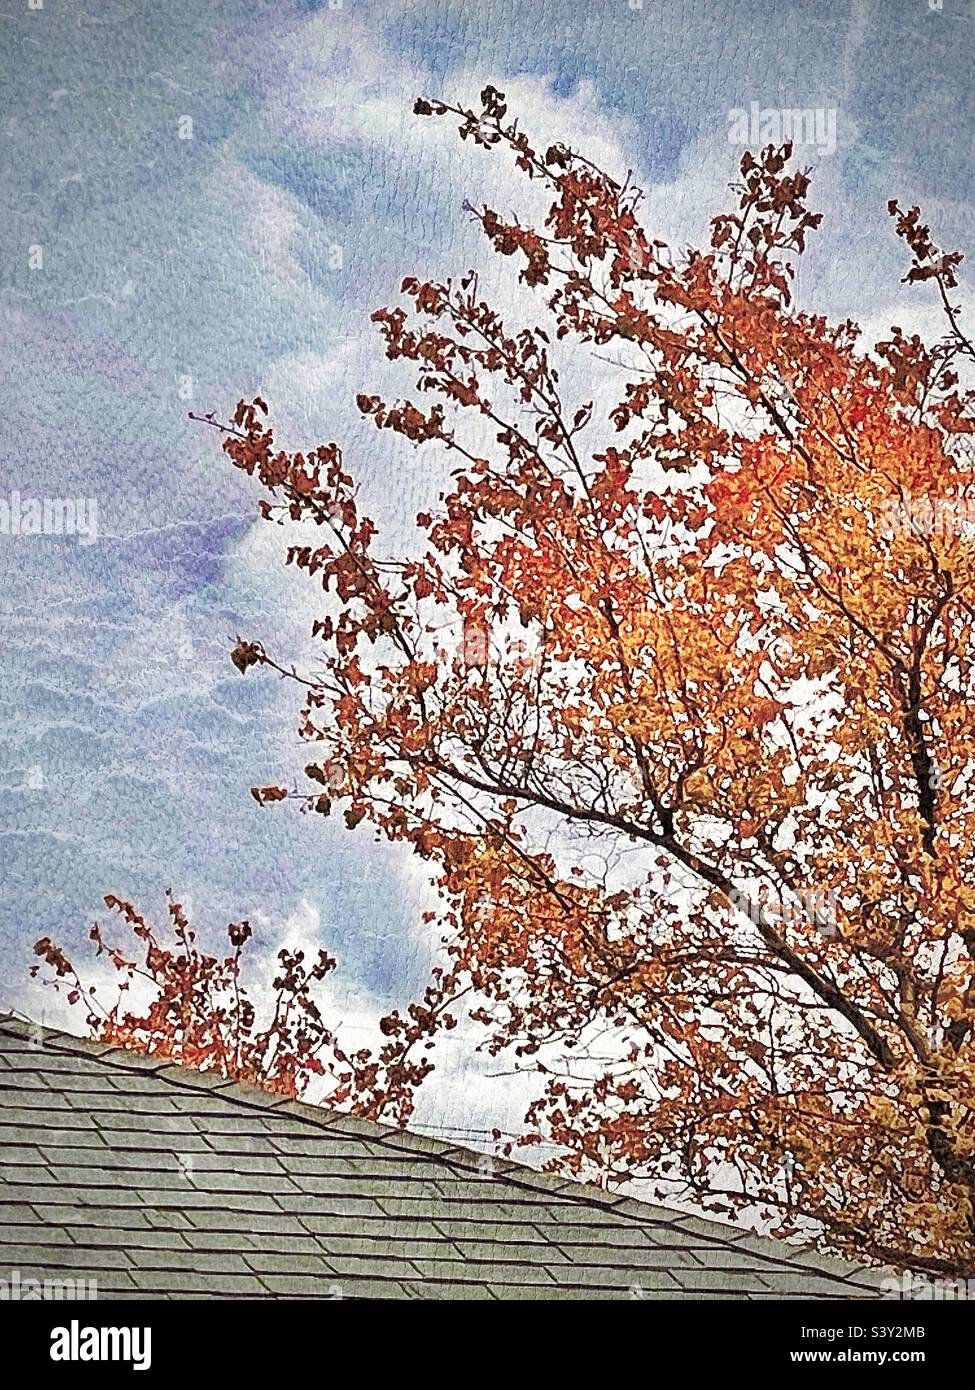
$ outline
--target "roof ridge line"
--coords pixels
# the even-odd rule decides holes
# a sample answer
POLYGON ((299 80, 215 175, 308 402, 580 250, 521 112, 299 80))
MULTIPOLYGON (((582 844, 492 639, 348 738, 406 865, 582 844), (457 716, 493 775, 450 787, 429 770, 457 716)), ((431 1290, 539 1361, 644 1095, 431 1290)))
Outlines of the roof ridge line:
POLYGON ((595 1185, 545 1173, 494 1155, 403 1129, 271 1092, 252 1083, 236 1081, 119 1045, 52 1030, 12 1011, 0 1015, 0 1031, 22 1038, 41 1032, 40 1048, 87 1057, 114 1070, 151 1075, 183 1091, 220 1095, 247 1108, 285 1114, 313 1128, 365 1129, 362 1137, 387 1147, 424 1152, 462 1168, 476 1168, 486 1157, 511 1185, 530 1191, 544 1190, 575 1205, 611 1213, 629 1226, 665 1225, 678 1230, 686 1220, 713 1227, 715 1232, 696 1233, 716 1246, 731 1249, 743 1240, 768 1242, 770 1251, 749 1250, 750 1257, 808 1273, 810 1266, 802 1263, 802 1255, 850 1266, 847 1275, 821 1266, 816 1274, 845 1287, 873 1287, 861 1281, 874 1270, 818 1251, 813 1247, 783 1247, 789 1254, 775 1252, 776 1237, 730 1226, 725 1236, 723 1224, 703 1215, 658 1206, 624 1195, 605 1193, 595 1185))

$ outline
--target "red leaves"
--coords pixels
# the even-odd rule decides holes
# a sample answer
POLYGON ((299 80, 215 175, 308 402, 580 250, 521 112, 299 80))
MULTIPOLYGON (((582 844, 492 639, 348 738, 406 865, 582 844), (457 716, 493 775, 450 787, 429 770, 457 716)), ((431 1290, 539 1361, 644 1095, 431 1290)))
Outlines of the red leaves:
MULTIPOLYGON (((71 973, 72 968, 70 962, 62 951, 47 937, 43 937, 36 942, 33 949, 35 954, 41 957, 45 963, 52 967, 60 978, 71 973)), ((38 967, 34 966, 31 973, 35 975, 38 967)))
POLYGON ((896 199, 891 199, 887 206, 888 213, 895 219, 897 235, 903 239, 912 252, 912 263, 903 281, 909 283, 918 283, 933 279, 938 280, 944 289, 956 288, 958 284, 956 272, 964 258, 960 252, 944 253, 932 239, 929 227, 920 221, 920 209, 915 206, 904 212, 896 199))
POLYGON ((234 464, 249 474, 257 474, 264 485, 273 490, 281 488, 291 493, 296 500, 313 494, 319 486, 321 470, 325 469, 333 482, 341 473, 341 456, 335 444, 322 445, 308 458, 301 454, 290 455, 280 450, 273 452, 273 431, 264 428, 257 415, 267 413, 267 403, 258 396, 252 404, 239 401, 233 417, 233 427, 222 426, 211 416, 201 417, 224 433, 223 448, 234 464))
POLYGON ((253 934, 249 922, 245 921, 239 924, 230 924, 227 929, 229 942, 235 947, 239 949, 243 947, 253 934))
POLYGON ((493 210, 485 208, 478 216, 484 231, 496 251, 503 256, 511 256, 520 251, 526 258, 527 266, 519 273, 519 279, 530 287, 547 284, 550 273, 550 259, 544 240, 537 233, 516 223, 504 223, 493 210))
MULTIPOLYGON (((226 930, 232 953, 222 957, 200 951, 181 904, 169 901, 173 942, 160 941, 131 904, 109 895, 106 900, 131 928, 142 947, 142 961, 131 960, 118 947, 105 942, 97 924, 90 934, 121 976, 114 1005, 107 1007, 95 987, 85 987, 66 955, 46 937, 36 942, 35 951, 54 973, 45 983, 60 991, 66 981, 69 1006, 85 1001, 88 1026, 96 1039, 292 1097, 302 1096, 314 1081, 313 1098, 332 1105, 342 1105, 375 1119, 389 1113, 403 1121, 411 1113, 413 1092, 431 1070, 430 1063, 410 1060, 409 1049, 436 1028, 453 984, 446 976, 429 988, 424 1005, 411 1005, 410 1018, 382 1031, 395 1038, 376 1058, 368 1048, 347 1054, 325 1020, 313 990, 337 968, 337 960, 322 948, 311 962, 301 950, 281 949, 277 955, 277 974, 256 1005, 249 996, 243 977, 244 954, 254 935, 249 922, 231 923, 226 930), (123 1007, 136 980, 143 1000, 123 1007)), ((444 1027, 454 1022, 443 1014, 444 1027)))
POLYGON ((419 281, 416 277, 408 276, 401 281, 401 292, 412 297, 419 313, 437 316, 442 312, 445 302, 445 287, 439 284, 419 281))
POLYGON ((357 406, 362 413, 372 417, 377 428, 390 429, 417 443, 442 437, 443 415, 442 408, 436 406, 426 415, 409 401, 403 402, 396 406, 388 407, 377 397, 358 395, 357 406))
MULTIPOLYGON (((971 467, 958 443, 975 425, 959 359, 973 354, 949 298, 959 258, 939 250, 916 211, 890 210, 914 257, 909 279, 937 281, 950 332, 931 346, 894 328, 889 342, 861 348, 857 329, 791 306, 793 269, 820 217, 808 209, 809 181, 784 148, 745 154, 732 210, 714 218, 706 248, 675 253, 640 227, 640 192, 555 143, 540 157, 489 86, 477 111, 419 98, 416 114, 457 116, 462 138, 508 154, 551 198, 540 226, 469 207, 495 251, 518 261, 522 283, 547 287, 507 323, 468 271, 458 283, 405 276, 402 303, 373 314, 387 359, 415 367, 414 399, 359 393, 357 407, 375 426, 444 452, 443 491, 417 514, 420 548, 404 557, 382 554, 334 443, 294 455, 276 447, 263 400, 239 405, 225 451, 270 492, 262 512, 323 525, 327 544, 290 546, 287 557, 325 590, 312 672, 299 676, 247 642, 234 651, 238 670, 262 662, 301 685, 300 735, 315 745, 301 807, 408 845, 435 872, 441 910, 424 918, 447 943, 449 967, 418 1004, 385 1018, 381 1054, 348 1057, 334 1098, 405 1117, 429 1064, 414 1057, 455 1021, 446 999, 470 989, 489 1053, 534 1058, 547 1088, 530 1112, 576 1166, 662 1181, 726 1212, 763 1210, 783 1234, 800 1224, 884 1258, 902 1257, 905 1231, 933 1258, 971 1267, 970 1194, 933 1155, 941 1144, 965 1146, 971 1072, 963 1051, 975 1017, 975 914, 960 886, 975 817, 968 803, 973 643, 961 596, 975 586, 975 562, 959 537, 934 533, 938 498, 967 499, 971 467), (572 345, 602 374, 572 398, 559 371, 572 345), (831 930, 795 905, 830 892, 837 907, 831 930), (917 523, 879 531, 893 504, 917 523), (936 1077, 951 1114, 927 1109, 936 1077), (619 368, 618 390, 607 399, 608 364, 619 368), (787 902, 748 897, 774 886, 787 902)), ((298 1045, 283 1052, 282 1079, 314 1070, 298 1045)), ((283 788, 256 788, 258 801, 288 797, 283 788)))
POLYGON ((431 101, 420 97, 415 100, 413 108, 413 114, 420 116, 426 116, 441 115, 445 114, 448 108, 443 102, 435 100, 431 101))
POLYGON ((507 111, 507 106, 504 94, 491 85, 487 85, 482 90, 480 94, 484 118, 496 122, 501 122, 507 111))
POLYGON ((264 654, 260 644, 239 640, 237 645, 231 653, 231 660, 241 674, 245 674, 250 667, 256 664, 260 664, 264 659, 264 654))
POLYGON ((416 574, 413 583, 414 594, 419 601, 429 597, 436 592, 436 586, 434 581, 425 570, 419 569, 416 574))
POLYGON ((289 793, 287 789, 277 786, 267 786, 263 787, 254 787, 250 788, 251 796, 261 806, 288 799, 289 793))

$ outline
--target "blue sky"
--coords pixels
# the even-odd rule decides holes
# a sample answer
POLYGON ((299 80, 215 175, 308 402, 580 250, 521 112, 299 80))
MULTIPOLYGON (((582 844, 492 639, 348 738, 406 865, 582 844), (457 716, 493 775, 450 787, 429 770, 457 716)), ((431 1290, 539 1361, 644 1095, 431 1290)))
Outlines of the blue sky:
MULTIPOLYGON (((269 638, 289 654, 305 647, 315 596, 281 570, 282 540, 255 520, 254 495, 186 410, 228 409, 239 395, 261 390, 294 446, 341 438, 366 499, 398 542, 438 483, 435 462, 405 460, 361 426, 351 397, 391 379, 366 318, 408 272, 448 273, 483 263, 485 252, 460 209, 466 195, 515 207, 523 192, 503 166, 461 146, 451 130, 409 116, 417 93, 469 98, 491 80, 541 139, 561 138, 643 183, 654 231, 681 242, 702 236, 741 154, 727 140, 729 110, 749 105, 836 109, 838 150, 815 167, 814 200, 828 217, 800 281, 806 301, 878 327, 929 323, 926 301, 898 284, 904 266, 883 208, 889 196, 923 204, 943 242, 963 248, 971 228, 974 4, 962 0, 794 0, 415 0, 279 0, 97 0, 7 0, 0 17, 2 201, 0 241, 4 424, 0 493, 97 499, 99 540, 0 536, 0 787, 0 1005, 55 1014, 26 979, 33 939, 52 934, 78 955, 106 890, 130 897, 158 917, 167 886, 190 903, 204 931, 245 916, 258 924, 261 953, 293 940, 326 942, 342 961, 335 1006, 350 1028, 368 1033, 371 1019, 422 987, 435 945, 418 921, 430 898, 421 872, 401 854, 319 819, 257 809, 247 788, 302 766, 292 692, 271 679, 240 679, 227 658, 236 634, 269 638)), ((515 1122, 522 1097, 472 1059, 460 1040, 422 1111, 429 1123, 515 1122)))

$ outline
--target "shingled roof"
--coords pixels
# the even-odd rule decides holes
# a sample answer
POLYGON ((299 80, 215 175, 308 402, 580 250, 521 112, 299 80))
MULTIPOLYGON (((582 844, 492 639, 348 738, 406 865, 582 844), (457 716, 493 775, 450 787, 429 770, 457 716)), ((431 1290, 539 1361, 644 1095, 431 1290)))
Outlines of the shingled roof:
POLYGON ((870 1271, 682 1213, 653 1206, 408 1132, 388 1128, 120 1049, 39 1028, 0 1014, 0 1278, 95 1279, 100 1297, 325 1298, 850 1298, 877 1297, 883 1271, 870 1271))

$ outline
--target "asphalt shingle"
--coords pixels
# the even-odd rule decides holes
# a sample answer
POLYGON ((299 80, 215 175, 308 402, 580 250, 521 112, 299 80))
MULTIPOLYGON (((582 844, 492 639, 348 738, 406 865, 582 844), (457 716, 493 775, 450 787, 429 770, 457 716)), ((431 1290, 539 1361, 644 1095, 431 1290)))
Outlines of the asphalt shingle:
POLYGON ((627 1199, 439 1142, 299 1103, 138 1054, 59 1034, 0 1016, 0 1277, 93 1278, 103 1296, 133 1297, 494 1299, 876 1297, 885 1271, 864 1269, 718 1224, 627 1199))

